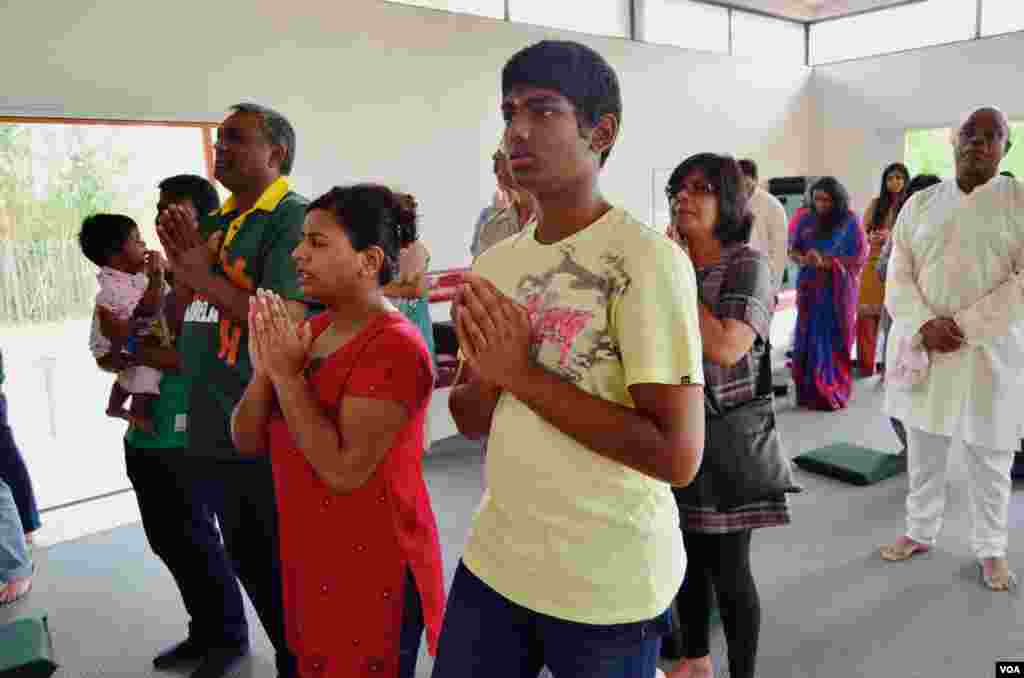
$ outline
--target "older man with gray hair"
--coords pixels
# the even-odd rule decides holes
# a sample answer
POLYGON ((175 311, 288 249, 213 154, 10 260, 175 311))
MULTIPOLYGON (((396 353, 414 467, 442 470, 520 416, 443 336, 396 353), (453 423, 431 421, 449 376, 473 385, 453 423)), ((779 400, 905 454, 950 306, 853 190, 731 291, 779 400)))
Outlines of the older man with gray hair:
POLYGON ((940 531, 946 496, 945 477, 949 452, 956 437, 963 440, 968 478, 971 542, 984 585, 993 590, 1007 590, 1016 580, 1006 560, 1013 451, 1019 440, 1020 403, 1024 397, 1024 185, 1009 177, 998 176, 999 165, 1011 144, 1008 120, 1000 110, 986 107, 972 112, 957 129, 953 142, 957 177, 916 193, 901 210, 895 229, 885 303, 893 319, 888 364, 896 367, 905 355, 927 353, 929 366, 914 380, 887 380, 885 412, 903 421, 907 428, 909 485, 906 535, 880 549, 886 560, 906 560, 930 549, 940 531))
MULTIPOLYGON (((218 129, 214 177, 232 193, 219 210, 199 217, 175 204, 161 212, 157 231, 177 281, 194 292, 185 312, 179 348, 190 383, 186 454, 210 484, 209 496, 228 552, 275 650, 278 678, 292 678, 301 672, 286 642, 275 489, 269 458, 241 458, 232 445, 230 418, 254 372, 248 349, 248 315, 250 300, 259 288, 272 290, 282 297, 293 319, 302 319, 305 310, 292 253, 301 238, 307 200, 293 191, 287 179, 295 159, 296 135, 291 123, 279 112, 257 104, 235 104, 218 129), (216 247, 216 264, 210 264, 210 245, 216 247)), ((190 678, 217 678, 229 672, 249 649, 245 623, 237 623, 229 647, 209 647, 210 629, 192 629, 184 642, 159 658, 161 666, 170 668, 184 661, 203 658, 190 678)), ((235 604, 211 599, 209 606, 235 604)))

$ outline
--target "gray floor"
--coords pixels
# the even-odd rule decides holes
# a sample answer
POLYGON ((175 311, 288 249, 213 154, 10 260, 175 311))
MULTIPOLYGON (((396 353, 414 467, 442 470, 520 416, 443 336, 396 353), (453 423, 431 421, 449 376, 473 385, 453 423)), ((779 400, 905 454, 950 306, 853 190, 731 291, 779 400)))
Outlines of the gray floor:
MULTIPOLYGON (((953 461, 947 523, 936 550, 909 563, 883 563, 875 554, 877 545, 900 534, 906 483, 905 475, 864 489, 797 471, 807 491, 792 498, 794 525, 765 530, 755 534, 753 559, 763 610, 758 675, 764 678, 930 677, 969 678, 993 675, 996 658, 1024 656, 1024 627, 1018 623, 1024 608, 1019 598, 982 589, 967 543, 967 524, 962 464, 953 461)), ((39 551, 35 589, 27 599, 0 613, 0 621, 47 610, 62 667, 57 677, 180 675, 151 672, 149 661, 156 650, 184 634, 183 611, 170 576, 147 549, 141 527, 131 525, 39 551)), ((480 458, 473 445, 453 438, 427 460, 426 472, 440 526, 448 582, 453 574, 480 491, 482 476, 480 458)), ((793 455, 832 441, 846 441, 895 451, 896 440, 879 412, 880 396, 873 379, 859 382, 857 395, 849 410, 832 414, 795 411, 780 405, 780 424, 793 455)), ((254 623, 254 656, 239 669, 237 676, 273 677, 269 646, 263 633, 254 623)), ((1011 518, 1014 528, 1024 523, 1024 493, 1014 493, 1011 518)), ((1011 533, 1010 563, 1024 569, 1021 542, 1015 529, 1011 533)), ((713 641, 717 665, 725 644, 718 629, 713 641)), ((429 676, 431 661, 424 655, 417 676, 429 676)))

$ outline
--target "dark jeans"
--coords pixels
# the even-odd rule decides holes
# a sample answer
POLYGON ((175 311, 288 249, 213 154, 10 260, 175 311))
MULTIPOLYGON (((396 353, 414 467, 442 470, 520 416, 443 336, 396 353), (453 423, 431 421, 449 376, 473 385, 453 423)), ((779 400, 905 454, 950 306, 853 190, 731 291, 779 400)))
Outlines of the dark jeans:
POLYGON ((13 437, 13 433, 8 421, 8 410, 6 396, 0 391, 0 478, 9 486, 17 506, 23 529, 26 534, 36 531, 42 524, 31 482, 26 465, 13 437))
POLYGON ((169 569, 178 587, 190 618, 189 635, 209 647, 233 647, 248 644, 248 630, 240 588, 231 563, 214 522, 214 511, 210 505, 215 487, 205 477, 204 463, 183 455, 183 449, 145 449, 133 447, 125 443, 127 474, 135 490, 144 529, 151 548, 169 569))
POLYGON ((670 617, 667 611, 654 619, 642 622, 608 625, 591 625, 558 619, 517 605, 489 587, 460 562, 454 578, 446 610, 432 678, 535 678, 545 664, 556 678, 654 678, 662 635, 670 629, 670 617))
POLYGON ((750 543, 752 530, 723 534, 707 534, 683 531, 683 535, 687 561, 686 575, 676 601, 680 625, 681 643, 684 657, 695 658, 710 654, 710 638, 709 617, 715 595, 727 640, 729 673, 732 678, 754 678, 761 612, 758 595, 750 567, 750 543))
POLYGON ((399 661, 398 678, 414 678, 421 640, 425 626, 422 609, 421 600, 411 571, 407 571, 405 586, 403 614, 400 632, 399 661))
POLYGON ((284 678, 296 675, 296 662, 287 645, 285 634, 276 502, 271 465, 268 458, 224 459, 212 459, 207 462, 208 477, 215 486, 212 495, 215 499, 214 509, 219 518, 225 544, 239 578, 253 604, 265 630, 275 650, 278 675, 284 678))

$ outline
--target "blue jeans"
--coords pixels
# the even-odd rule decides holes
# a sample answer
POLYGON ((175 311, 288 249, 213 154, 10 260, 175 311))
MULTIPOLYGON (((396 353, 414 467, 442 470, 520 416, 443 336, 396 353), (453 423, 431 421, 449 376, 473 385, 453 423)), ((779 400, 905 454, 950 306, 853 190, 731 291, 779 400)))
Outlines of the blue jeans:
POLYGON ((468 678, 482 676, 490 678, 535 678, 543 666, 547 666, 555 678, 654 678, 662 636, 670 630, 671 618, 668 610, 652 620, 614 625, 592 625, 562 620, 524 608, 502 596, 473 574, 460 561, 448 600, 432 678, 468 678))
POLYGON ((40 517, 32 485, 25 462, 16 444, 8 419, 6 396, 0 391, 0 479, 6 483, 13 495, 16 503, 24 532, 31 533, 39 529, 41 525, 40 517))
POLYGON ((0 583, 7 583, 14 579, 26 577, 32 574, 32 563, 29 553, 18 509, 15 503, 14 496, 10 487, 0 478, 0 583))

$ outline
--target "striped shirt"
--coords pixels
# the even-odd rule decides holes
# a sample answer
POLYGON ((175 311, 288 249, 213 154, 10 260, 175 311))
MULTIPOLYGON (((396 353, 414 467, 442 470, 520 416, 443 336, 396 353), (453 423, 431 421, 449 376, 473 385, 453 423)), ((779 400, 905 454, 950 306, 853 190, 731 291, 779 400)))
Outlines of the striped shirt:
MULTIPOLYGON (((767 348, 772 313, 774 308, 774 290, 768 257, 744 244, 724 246, 719 262, 696 270, 700 302, 706 305, 717 318, 738 320, 749 325, 757 335, 750 352, 732 367, 723 367, 705 359, 703 363, 706 383, 712 388, 721 405, 727 407, 741 404, 755 397, 762 355, 767 348)), ((684 531, 712 534, 721 534, 757 528, 790 524, 790 515, 785 496, 781 496, 723 511, 708 506, 690 506, 679 502, 680 526, 684 531)))
POLYGON ((696 270, 700 301, 720 320, 731 319, 746 323, 754 330, 756 337, 752 350, 731 367, 720 366, 704 358, 704 369, 706 383, 711 386, 720 404, 726 408, 744 403, 755 397, 761 360, 770 336, 770 325, 775 302, 771 268, 767 256, 743 243, 724 247, 719 262, 696 270))

